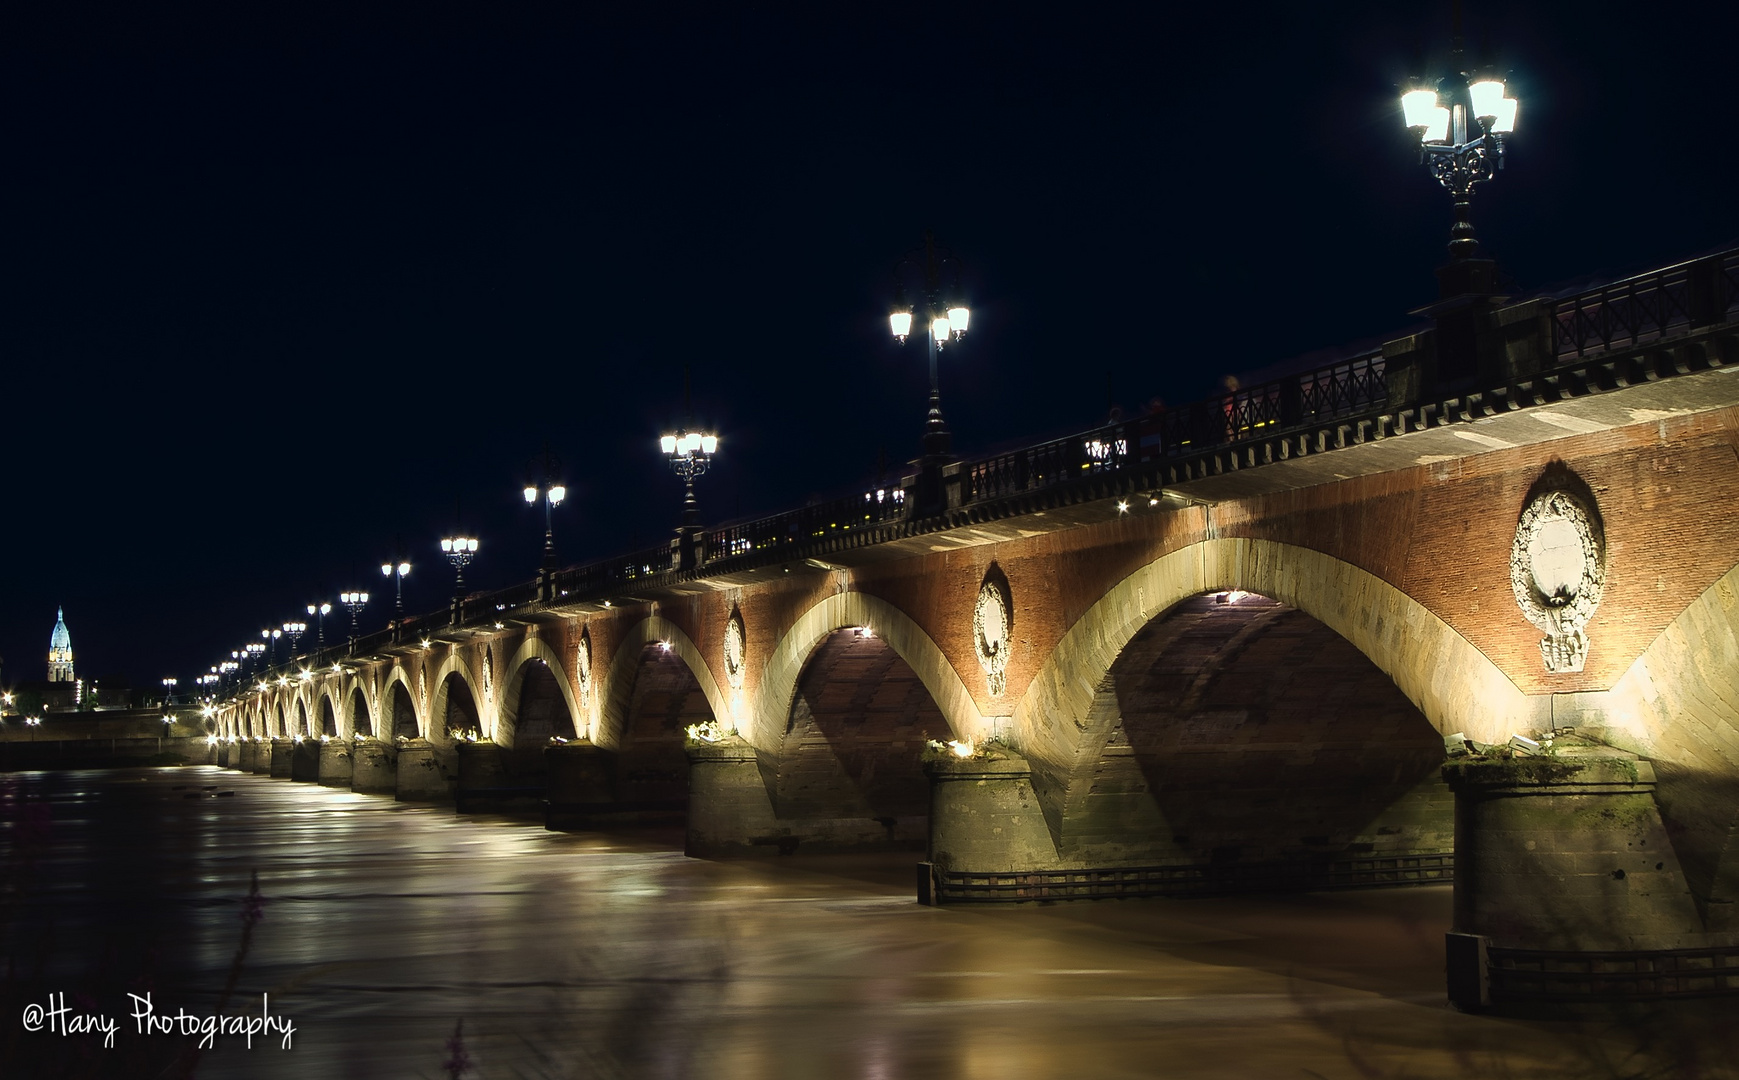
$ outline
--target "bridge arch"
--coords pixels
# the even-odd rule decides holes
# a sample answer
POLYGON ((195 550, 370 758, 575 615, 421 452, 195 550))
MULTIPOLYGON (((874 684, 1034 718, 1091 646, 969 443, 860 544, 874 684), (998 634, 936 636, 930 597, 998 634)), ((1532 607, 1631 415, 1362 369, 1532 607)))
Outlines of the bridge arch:
POLYGON ((924 685, 957 739, 977 740, 988 733, 988 726, 965 684, 931 637, 898 607, 874 595, 855 591, 831 594, 804 612, 778 641, 762 673, 755 706, 741 732, 746 740, 759 749, 772 751, 779 747, 806 663, 824 639, 836 630, 867 626, 909 666, 924 685))
POLYGON ((349 701, 348 720, 350 737, 354 738, 359 736, 376 737, 377 733, 370 708, 360 680, 358 680, 347 696, 349 701))
POLYGON ((416 695, 404 668, 396 666, 390 670, 383 687, 380 711, 380 738, 388 740, 425 737, 428 722, 418 714, 416 695))
POLYGON ((335 676, 322 682, 315 691, 318 704, 317 714, 320 718, 323 730, 328 714, 332 720, 332 729, 330 733, 334 738, 344 737, 343 682, 342 677, 335 676))
POLYGON ((540 637, 528 636, 508 660, 500 687, 496 721, 496 741, 512 748, 521 727, 521 707, 527 679, 533 677, 540 664, 552 676, 567 711, 570 731, 578 737, 587 733, 570 679, 562 664, 559 653, 540 637))
POLYGON ((615 749, 620 744, 629 719, 637 673, 645 646, 655 643, 668 643, 671 653, 685 665, 698 684, 717 723, 729 726, 736 718, 699 650, 679 626, 658 615, 649 615, 629 628, 617 643, 606 678, 598 725, 592 737, 600 745, 615 749))
POLYGON ((1237 590, 1260 594, 1301 610, 1347 640, 1386 674, 1441 734, 1459 731, 1478 741, 1500 743, 1517 731, 1540 730, 1542 702, 1527 697, 1500 669, 1442 619, 1396 587, 1357 566, 1311 549, 1254 538, 1216 538, 1161 556, 1114 586, 1070 627, 1027 688, 1014 712, 1014 733, 1038 773, 1067 773, 1096 753, 1104 733, 1090 728, 1093 698, 1122 651, 1143 627, 1187 598, 1209 592, 1237 590))
POLYGON ((471 672, 464 650, 455 648, 437 670, 431 681, 435 687, 430 706, 430 715, 424 719, 425 738, 438 745, 447 746, 452 744, 448 729, 448 716, 451 705, 464 709, 464 700, 455 701, 451 688, 455 679, 461 683, 469 697, 469 704, 476 714, 463 719, 474 719, 479 736, 494 738, 494 718, 489 715, 484 696, 471 672))
POLYGON ((317 736, 329 736, 335 738, 340 737, 342 733, 339 722, 339 714, 334 705, 332 694, 328 692, 323 692, 318 695, 318 703, 319 731, 310 733, 317 736))
POLYGON ((292 737, 299 736, 306 738, 312 734, 310 723, 309 712, 306 700, 299 694, 294 701, 295 728, 291 733, 292 737))
POLYGON ((269 734, 276 738, 288 738, 290 734, 286 719, 284 702, 280 699, 274 703, 276 726, 269 734))

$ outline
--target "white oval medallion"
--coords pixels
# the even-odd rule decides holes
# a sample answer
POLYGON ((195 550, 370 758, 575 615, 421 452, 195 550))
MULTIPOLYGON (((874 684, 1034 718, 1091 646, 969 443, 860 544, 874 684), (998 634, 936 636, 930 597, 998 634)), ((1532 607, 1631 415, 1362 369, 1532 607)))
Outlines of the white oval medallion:
POLYGON ((579 704, 583 717, 588 709, 592 677, 591 652, 591 643, 588 629, 583 629, 577 646, 576 667, 579 695, 579 704))
POLYGON ((1009 653, 1011 622, 1010 600, 996 581, 986 580, 981 587, 974 609, 974 641, 976 655, 987 677, 989 691, 992 696, 1001 696, 1006 690, 1006 669, 1009 653))
POLYGON ((1519 520, 1511 554, 1511 584, 1518 606, 1529 621, 1548 636, 1539 644, 1547 670, 1555 673, 1582 671, 1589 643, 1583 630, 1602 598, 1605 579, 1605 545, 1598 519, 1576 495, 1564 489, 1545 491, 1530 502, 1519 520))
POLYGON ((746 649, 743 622, 739 611, 733 610, 725 629, 723 648, 723 656, 727 680, 733 690, 742 690, 745 682, 746 666, 746 649))

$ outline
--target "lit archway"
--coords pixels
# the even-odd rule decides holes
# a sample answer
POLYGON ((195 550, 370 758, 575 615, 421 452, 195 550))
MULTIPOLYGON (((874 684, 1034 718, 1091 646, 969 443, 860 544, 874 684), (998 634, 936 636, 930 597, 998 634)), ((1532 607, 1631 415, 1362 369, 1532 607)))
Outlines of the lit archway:
POLYGON ((1541 730, 1549 725, 1549 701, 1527 698, 1503 672, 1443 620, 1398 589, 1357 566, 1313 550, 1264 540, 1225 537, 1196 544, 1159 558, 1118 583, 1069 628, 1029 686, 1013 713, 1016 738, 1033 766, 1034 785, 1055 836, 1066 791, 1098 757, 1107 733, 1088 723, 1095 696, 1123 649, 1153 618, 1192 596, 1219 591, 1254 592, 1301 610, 1352 644, 1394 682, 1440 733, 1461 732, 1478 741, 1502 743, 1515 731, 1541 730))
POLYGON ((822 640, 840 629, 867 628, 916 674, 956 738, 975 740, 989 734, 988 726, 965 685, 934 641, 908 615, 881 598, 858 591, 829 595, 801 615, 775 647, 764 668, 751 720, 745 727, 744 737, 759 749, 772 750, 781 743, 803 669, 822 640))

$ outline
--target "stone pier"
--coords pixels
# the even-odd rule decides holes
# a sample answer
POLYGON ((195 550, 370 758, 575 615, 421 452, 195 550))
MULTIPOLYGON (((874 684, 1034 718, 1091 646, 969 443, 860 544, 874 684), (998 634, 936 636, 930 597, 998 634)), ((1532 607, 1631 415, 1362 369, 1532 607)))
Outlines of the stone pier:
POLYGON ((1738 944, 1708 936, 1653 797, 1657 780, 1651 763, 1625 751, 1573 738, 1556 746, 1553 756, 1471 757, 1450 761, 1442 770, 1456 795, 1456 872, 1453 927, 1446 942, 1450 999, 1462 1010, 1524 1012, 1548 1003, 1632 996, 1634 977, 1613 972, 1653 971, 1669 953, 1738 944))
POLYGON ((685 848, 690 856, 763 853, 780 850, 782 840, 786 850, 794 850, 799 838, 783 835, 758 767, 755 748, 737 735, 713 743, 690 741, 686 747, 690 763, 689 782, 689 809, 685 848))
POLYGON ((324 786, 351 788, 353 781, 353 756, 351 742, 340 737, 320 740, 317 775, 318 783, 324 786))
POLYGON ((352 754, 351 789, 358 793, 397 794, 397 746, 363 736, 356 739, 352 754))
POLYGON ((292 778, 295 742, 289 737, 271 739, 271 755, 269 759, 269 774, 275 778, 292 778))
POLYGON ((981 749, 973 757, 937 756, 925 765, 931 781, 930 835, 927 861, 919 865, 918 890, 920 902, 933 903, 941 899, 941 875, 1002 875, 1057 867, 1058 856, 1032 784, 1030 766, 1024 758, 1009 749, 981 749))
POLYGON ((313 783, 319 780, 322 743, 316 739, 300 738, 292 741, 290 777, 295 781, 313 783))
POLYGON ((505 748, 491 741, 467 742, 457 742, 457 781, 454 795, 457 809, 460 813, 495 812, 533 812, 541 809, 544 793, 543 785, 530 786, 519 783, 511 768, 511 755, 505 748))
POLYGON ((444 754, 426 739, 418 738, 408 740, 400 746, 397 756, 395 795, 401 801, 452 802, 454 797, 454 783, 442 759, 451 755, 450 751, 444 754))
POLYGON ((548 747, 544 750, 546 786, 546 828, 557 831, 588 828, 614 807, 614 753, 588 742, 576 742, 548 747))

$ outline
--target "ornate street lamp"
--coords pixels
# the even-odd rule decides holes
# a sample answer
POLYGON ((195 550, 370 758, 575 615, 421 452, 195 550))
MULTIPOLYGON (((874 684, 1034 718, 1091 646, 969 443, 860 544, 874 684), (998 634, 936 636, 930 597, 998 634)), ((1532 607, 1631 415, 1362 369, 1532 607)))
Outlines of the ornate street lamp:
POLYGON ((463 575, 464 569, 472 560, 479 547, 478 539, 461 535, 451 536, 440 540, 441 549, 456 570, 455 600, 463 599, 465 594, 463 575))
POLYGON ((715 434, 689 431, 685 426, 676 433, 660 436, 660 447, 676 474, 684 480, 685 490, 682 521, 673 544, 677 568, 685 570, 695 567, 703 556, 697 541, 703 530, 694 491, 694 479, 706 472, 717 449, 719 440, 715 434))
POLYGON ((951 439, 939 405, 938 353, 948 342, 961 340, 967 331, 971 314, 961 287, 962 261, 936 243, 933 234, 926 232, 922 248, 903 259, 895 269, 895 298, 888 318, 895 341, 904 344, 912 329, 914 317, 920 318, 928 349, 930 384, 929 406, 923 442, 924 456, 931 463, 938 464, 951 454, 951 439), (915 279, 919 302, 916 308, 907 300, 906 280, 915 279))
POLYGON ((402 590, 402 579, 411 572, 412 567, 409 561, 401 560, 395 563, 382 564, 381 569, 383 576, 396 578, 395 585, 395 612, 402 619, 403 613, 402 590))
POLYGON ((341 592, 340 601, 349 611, 352 619, 351 638, 354 640, 358 633, 358 615, 368 601, 369 597, 368 593, 356 591, 341 592))
POLYGON ((257 665, 266 651, 266 645, 258 642, 249 642, 244 649, 245 656, 247 660, 251 661, 257 665))
POLYGON ((165 702, 167 703, 174 693, 174 688, 178 682, 177 678, 169 677, 165 677, 161 681, 165 689, 165 702))
MULTIPOLYGON (((283 623, 282 632, 290 637, 290 656, 297 656, 299 639, 305 632, 307 628, 305 623, 297 621, 283 623)), ((314 608, 310 607, 311 614, 314 608)))
POLYGON ((275 666, 275 648, 278 640, 283 634, 283 629, 263 629, 261 633, 264 647, 267 653, 267 668, 275 666))
MULTIPOLYGON (((1504 165, 1505 137, 1514 132, 1518 107, 1517 99, 1506 96, 1503 80, 1463 72, 1446 91, 1433 84, 1416 85, 1402 94, 1401 103, 1406 126, 1419 138, 1421 160, 1452 197, 1455 218, 1448 250, 1455 261, 1478 257, 1479 248, 1470 219, 1470 199, 1475 185, 1493 178, 1504 165)), ((1458 25, 1453 55, 1457 68, 1462 58, 1458 25)))
POLYGON ((698 507, 694 493, 694 479, 706 472, 717 449, 719 440, 715 434, 688 431, 686 427, 673 434, 666 434, 660 437, 660 450, 666 455, 673 470, 685 483, 682 531, 698 531, 700 527, 698 507))
POLYGON ((324 647, 323 622, 324 616, 332 611, 332 606, 328 601, 319 603, 307 605, 306 610, 309 616, 317 618, 317 647, 324 647))
POLYGON ((553 541, 553 524, 552 509, 565 501, 566 487, 555 479, 561 468, 561 461, 550 452, 546 446, 539 458, 534 459, 534 471, 541 473, 541 481, 526 484, 522 493, 528 505, 535 506, 541 494, 544 503, 546 525, 542 569, 545 575, 557 569, 557 559, 553 541))

